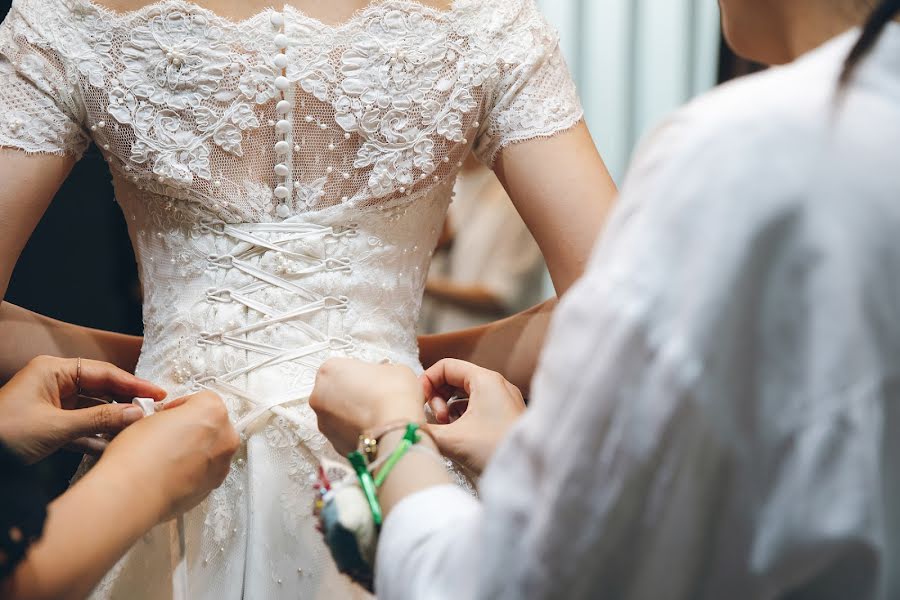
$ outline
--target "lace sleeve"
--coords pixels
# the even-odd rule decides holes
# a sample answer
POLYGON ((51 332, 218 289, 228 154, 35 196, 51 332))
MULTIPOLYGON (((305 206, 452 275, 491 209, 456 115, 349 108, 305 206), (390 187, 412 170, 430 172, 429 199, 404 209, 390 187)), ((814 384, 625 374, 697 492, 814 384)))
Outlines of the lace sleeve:
POLYGON ((532 0, 524 0, 499 41, 501 49, 499 53, 500 75, 492 89, 488 90, 488 111, 480 130, 475 149, 477 157, 487 165, 493 165, 497 155, 504 147, 514 143, 540 137, 548 137, 573 127, 583 118, 583 112, 575 85, 561 52, 557 33, 545 20, 532 0))
POLYGON ((15 4, 0 27, 0 146, 37 154, 70 155, 79 159, 91 141, 81 125, 83 112, 76 85, 77 78, 67 76, 64 60, 43 36, 36 31, 29 19, 40 20, 40 15, 25 12, 32 7, 21 8, 15 4))

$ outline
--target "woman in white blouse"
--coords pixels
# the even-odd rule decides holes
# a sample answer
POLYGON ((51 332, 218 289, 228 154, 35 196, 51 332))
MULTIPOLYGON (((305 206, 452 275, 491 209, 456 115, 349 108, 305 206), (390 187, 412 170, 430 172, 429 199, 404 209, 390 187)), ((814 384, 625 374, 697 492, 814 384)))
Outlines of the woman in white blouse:
MULTIPOLYGON (((726 33, 737 50, 750 58, 789 65, 731 84, 679 111, 643 145, 623 189, 618 207, 583 279, 564 297, 532 388, 532 406, 492 451, 503 429, 524 409, 517 391, 497 375, 461 362, 443 362, 426 373, 426 395, 445 398, 453 388, 464 388, 470 397, 468 412, 452 424, 430 428, 443 451, 477 468, 488 460, 478 501, 453 487, 425 453, 410 453, 397 464, 378 494, 386 516, 377 557, 376 587, 380 598, 647 598, 651 599, 900 598, 900 167, 900 33, 898 0, 882 0, 862 32, 854 28, 874 5, 852 0, 721 0, 726 33)), ((326 363, 311 401, 323 430, 339 448, 351 449, 359 433, 392 422, 422 420, 421 384, 404 368, 344 362, 326 363)), ((392 431, 378 445, 390 452, 401 434, 392 431)))

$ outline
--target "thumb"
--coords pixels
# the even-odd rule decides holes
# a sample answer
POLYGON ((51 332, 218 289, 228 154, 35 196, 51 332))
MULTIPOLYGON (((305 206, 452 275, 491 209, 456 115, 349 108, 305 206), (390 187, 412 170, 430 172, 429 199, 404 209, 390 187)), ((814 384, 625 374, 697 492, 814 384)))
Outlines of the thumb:
POLYGON ((145 415, 140 407, 129 404, 118 404, 114 403, 88 408, 65 411, 66 418, 65 422, 67 431, 74 439, 101 433, 114 434, 119 432, 126 427, 140 420, 145 415))

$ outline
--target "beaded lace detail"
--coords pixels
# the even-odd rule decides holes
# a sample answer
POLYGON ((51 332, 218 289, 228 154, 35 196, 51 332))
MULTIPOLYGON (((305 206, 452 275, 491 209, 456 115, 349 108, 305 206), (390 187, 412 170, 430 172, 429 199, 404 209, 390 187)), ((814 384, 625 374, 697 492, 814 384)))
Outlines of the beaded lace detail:
POLYGON ((502 145, 556 132, 581 118, 579 103, 553 35, 529 0, 498 1, 458 0, 445 12, 408 0, 382 0, 362 10, 341 26, 328 26, 287 5, 282 12, 270 9, 237 23, 183 0, 166 0, 120 15, 86 0, 18 0, 0 35, 0 49, 5 57, 0 72, 8 80, 27 79, 33 89, 17 85, 3 94, 9 105, 26 108, 0 120, 0 142, 35 152, 80 153, 91 138, 105 153, 114 172, 138 188, 215 207, 225 221, 265 221, 340 204, 369 205, 413 195, 454 176, 458 165, 472 146, 490 164, 502 145), (36 101, 44 111, 23 107, 36 101))
POLYGON ((458 170, 470 151, 489 164, 506 144, 558 133, 580 121, 582 113, 556 39, 530 0, 457 0, 444 12, 410 0, 378 0, 341 25, 328 26, 287 5, 235 23, 187 1, 164 0, 121 15, 87 0, 17 0, 0 30, 0 146, 32 153, 79 156, 92 141, 106 157, 136 251, 144 293, 145 339, 137 373, 164 386, 173 397, 206 387, 221 394, 246 441, 225 483, 179 525, 158 526, 128 553, 95 592, 96 597, 169 598, 177 590, 191 598, 352 597, 355 592, 336 573, 312 526, 310 477, 319 458, 336 456, 318 430, 306 401, 319 365, 331 355, 405 364, 420 371, 415 328, 427 269, 458 170))

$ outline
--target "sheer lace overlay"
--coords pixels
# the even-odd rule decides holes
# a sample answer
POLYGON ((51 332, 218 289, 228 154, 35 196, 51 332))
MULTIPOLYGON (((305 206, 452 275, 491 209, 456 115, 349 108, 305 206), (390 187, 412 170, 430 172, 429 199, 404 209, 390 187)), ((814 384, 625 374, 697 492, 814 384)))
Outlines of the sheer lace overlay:
POLYGON ((445 12, 408 0, 378 0, 340 26, 328 26, 287 5, 235 23, 183 0, 165 0, 128 13, 116 13, 86 0, 17 0, 0 31, 0 146, 36 153, 79 156, 92 141, 105 155, 136 251, 144 291, 145 341, 137 373, 164 385, 173 396, 208 387, 222 394, 246 441, 226 482, 181 522, 158 527, 128 553, 96 591, 96 597, 161 598, 352 597, 351 587, 336 574, 311 522, 309 477, 317 459, 333 452, 319 433, 306 401, 318 366, 331 355, 401 363, 420 371, 415 328, 426 271, 450 198, 456 173, 470 151, 489 164, 507 144, 560 132, 579 122, 582 112, 555 37, 530 0, 458 0, 445 12))

